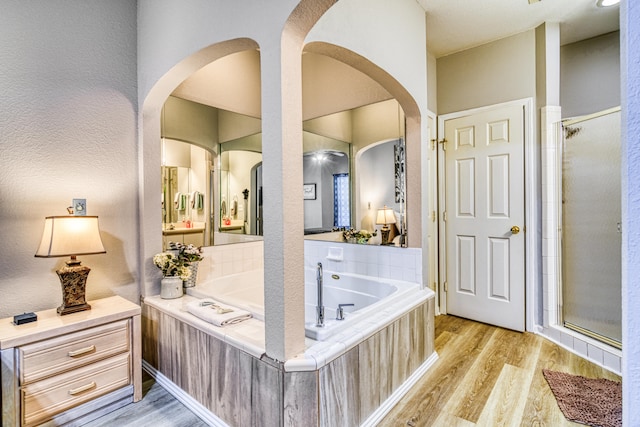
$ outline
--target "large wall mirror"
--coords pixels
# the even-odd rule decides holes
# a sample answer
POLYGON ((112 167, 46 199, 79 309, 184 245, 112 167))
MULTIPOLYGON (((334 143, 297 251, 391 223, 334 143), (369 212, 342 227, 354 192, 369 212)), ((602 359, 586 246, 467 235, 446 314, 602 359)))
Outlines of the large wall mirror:
MULTIPOLYGON (((161 134, 163 147, 162 183, 163 242, 176 241, 205 245, 216 245, 260 239, 266 225, 262 219, 262 147, 260 109, 260 60, 258 51, 244 51, 218 60, 195 73, 181 84, 167 100, 163 109, 161 134)), ((369 77, 338 61, 322 55, 305 53, 303 57, 303 181, 300 197, 304 198, 304 218, 305 238, 343 241, 342 230, 357 229, 378 230, 385 225, 376 220, 379 211, 388 206, 394 213, 393 235, 406 234, 403 174, 397 172, 404 171, 403 146, 404 116, 398 103, 388 93, 369 77), (398 187, 403 193, 398 199, 398 187)), ((395 242, 401 245, 405 238, 395 242)))

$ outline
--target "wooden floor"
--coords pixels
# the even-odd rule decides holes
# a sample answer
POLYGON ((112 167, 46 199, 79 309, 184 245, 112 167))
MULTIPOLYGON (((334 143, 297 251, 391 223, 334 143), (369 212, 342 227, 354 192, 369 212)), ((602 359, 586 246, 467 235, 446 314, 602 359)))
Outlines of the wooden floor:
MULTIPOLYGON (((437 316, 435 325, 436 349, 440 358, 381 422, 380 426, 436 427, 499 426, 532 426, 541 427, 582 426, 565 420, 542 374, 542 369, 546 368, 595 378, 602 377, 619 381, 619 377, 567 351, 537 335, 515 332, 451 316, 437 316)), ((204 426, 205 424, 152 380, 146 380, 142 401, 106 415, 87 425, 91 427, 105 426, 134 427, 204 426)))
POLYGON ((134 404, 130 404, 84 425, 86 427, 202 427, 208 426, 204 422, 189 410, 152 379, 146 377, 143 383, 143 400, 134 404))
POLYGON ((411 390, 384 419, 379 426, 434 426, 438 427, 497 426, 582 426, 565 420, 542 374, 542 369, 550 369, 593 378, 605 378, 620 381, 619 377, 565 350, 540 336, 528 333, 519 333, 451 316, 437 316, 435 325, 436 349, 440 358, 411 390))

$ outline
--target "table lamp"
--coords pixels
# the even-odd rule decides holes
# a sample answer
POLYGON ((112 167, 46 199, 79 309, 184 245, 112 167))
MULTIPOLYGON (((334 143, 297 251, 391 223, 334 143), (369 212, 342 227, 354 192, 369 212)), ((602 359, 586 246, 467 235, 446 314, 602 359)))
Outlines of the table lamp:
POLYGON ((381 229, 381 245, 386 245, 390 243, 388 241, 390 230, 389 224, 395 224, 396 222, 395 214, 394 214, 393 210, 385 205, 383 209, 378 209, 376 221, 376 225, 384 225, 381 229))
POLYGON ((59 277, 62 286, 63 300, 62 305, 57 308, 58 315, 63 315, 91 309, 90 305, 86 303, 85 294, 86 281, 90 271, 89 267, 81 265, 81 262, 75 257, 83 255, 106 253, 101 239, 97 216, 51 216, 45 218, 45 225, 41 242, 35 255, 37 257, 56 257, 71 256, 65 266, 56 271, 59 277))

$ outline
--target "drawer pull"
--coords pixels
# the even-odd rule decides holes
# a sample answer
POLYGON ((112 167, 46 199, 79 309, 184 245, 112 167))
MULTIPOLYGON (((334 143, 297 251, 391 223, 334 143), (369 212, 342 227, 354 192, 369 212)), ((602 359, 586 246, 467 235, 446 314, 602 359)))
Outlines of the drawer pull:
POLYGON ((69 357, 76 357, 81 356, 88 353, 96 351, 95 350, 95 345, 92 345, 87 347, 72 351, 69 351, 68 354, 69 357))
POLYGON ((94 388, 96 387, 96 383, 92 381, 92 382, 83 386, 79 387, 78 388, 69 390, 69 394, 72 395, 76 395, 94 388))

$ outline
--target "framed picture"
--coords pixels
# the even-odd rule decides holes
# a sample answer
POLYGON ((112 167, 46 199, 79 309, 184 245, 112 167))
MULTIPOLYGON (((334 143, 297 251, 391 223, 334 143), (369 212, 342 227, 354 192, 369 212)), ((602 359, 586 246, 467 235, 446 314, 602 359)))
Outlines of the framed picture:
POLYGON ((395 183, 395 203, 404 203, 405 201, 405 150, 404 141, 401 137, 396 145, 394 145, 394 161, 395 183))
POLYGON ((304 200, 315 200, 316 198, 316 184, 314 183, 312 184, 304 184, 303 186, 303 190, 304 200))

